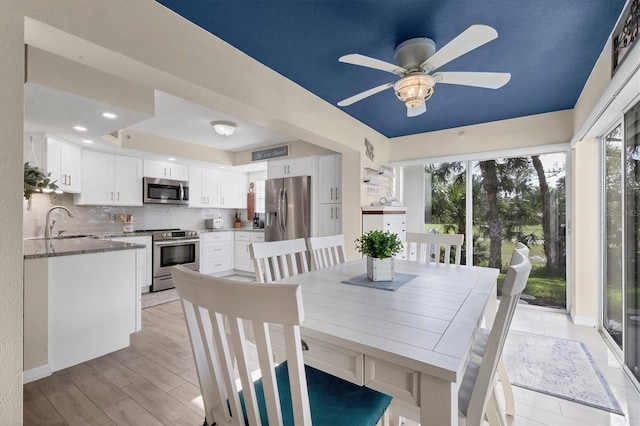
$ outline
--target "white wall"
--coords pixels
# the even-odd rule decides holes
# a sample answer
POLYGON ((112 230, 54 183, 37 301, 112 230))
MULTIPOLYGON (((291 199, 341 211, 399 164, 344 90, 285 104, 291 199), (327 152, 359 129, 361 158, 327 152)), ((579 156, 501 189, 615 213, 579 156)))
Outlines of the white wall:
POLYGON ((0 205, 0 247, 2 254, 0 258, 0 269, 2 276, 0 283, 0 424, 22 424, 22 374, 23 338, 22 233, 21 226, 22 222, 23 152, 22 146, 23 132, 23 96, 24 64, 23 19, 12 2, 4 2, 0 3, 0 26, 2 33, 0 44, 0 96, 2 103, 0 110, 0 125, 2 137, 0 161, 0 197, 2 201, 0 205))

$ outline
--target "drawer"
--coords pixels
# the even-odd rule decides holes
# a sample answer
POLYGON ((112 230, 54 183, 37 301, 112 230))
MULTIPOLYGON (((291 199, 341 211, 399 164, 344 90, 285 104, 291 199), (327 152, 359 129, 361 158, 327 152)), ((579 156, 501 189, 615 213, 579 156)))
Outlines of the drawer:
POLYGON ((210 258, 205 261, 203 261, 200 267, 200 271, 207 274, 212 273, 225 271, 233 269, 232 260, 228 257, 223 258, 219 258, 215 259, 214 258, 210 258))
POLYGON ((364 358, 364 363, 365 385, 368 387, 389 395, 402 401, 412 406, 419 406, 420 396, 420 372, 390 363, 367 355, 364 358))
POLYGON ((216 241, 232 241, 234 232, 206 232, 201 234, 201 242, 204 243, 216 241))
POLYGON ((248 231, 235 231, 235 240, 238 241, 250 241, 251 239, 251 235, 252 233, 248 231))
POLYGON ((264 232, 251 232, 251 241, 254 242, 264 242, 265 238, 264 237, 264 232))
MULTIPOLYGON (((336 346, 329 343, 318 340, 309 337, 301 336, 309 348, 303 352, 305 364, 346 380, 360 386, 364 385, 364 354, 336 346)), ((270 325, 270 333, 273 351, 280 355, 284 355, 284 334, 282 328, 278 326, 270 325)))

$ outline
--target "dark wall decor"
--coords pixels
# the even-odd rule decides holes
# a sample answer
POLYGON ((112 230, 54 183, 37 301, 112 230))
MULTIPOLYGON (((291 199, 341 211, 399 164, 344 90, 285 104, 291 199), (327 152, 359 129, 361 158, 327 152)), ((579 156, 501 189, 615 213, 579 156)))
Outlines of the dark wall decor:
POLYGON ((266 149, 258 151, 253 151, 251 154, 251 161, 262 161, 273 158, 281 157, 285 157, 289 155, 289 145, 285 145, 266 149))
POLYGON ((365 140, 366 156, 372 161, 373 161, 375 156, 374 153, 374 147, 366 138, 365 140))
POLYGON ((623 61, 626 55, 635 43, 637 39, 640 28, 640 0, 633 0, 628 6, 612 36, 612 76, 623 61))

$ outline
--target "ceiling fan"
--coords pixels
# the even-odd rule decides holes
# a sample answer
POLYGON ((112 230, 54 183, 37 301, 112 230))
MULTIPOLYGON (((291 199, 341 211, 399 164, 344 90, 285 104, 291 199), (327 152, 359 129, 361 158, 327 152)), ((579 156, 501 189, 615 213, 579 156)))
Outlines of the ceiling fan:
POLYGON ((434 72, 447 63, 497 38, 498 34, 494 28, 484 25, 472 25, 438 51, 433 40, 426 38, 414 38, 404 41, 396 47, 394 56, 396 65, 377 59, 358 54, 348 54, 339 58, 340 62, 372 68, 392 73, 402 78, 395 82, 388 82, 355 95, 338 102, 338 106, 347 106, 387 89, 393 87, 396 95, 407 106, 407 117, 418 116, 426 111, 425 102, 433 95, 435 83, 462 85, 494 89, 504 86, 511 78, 511 73, 479 72, 434 72))

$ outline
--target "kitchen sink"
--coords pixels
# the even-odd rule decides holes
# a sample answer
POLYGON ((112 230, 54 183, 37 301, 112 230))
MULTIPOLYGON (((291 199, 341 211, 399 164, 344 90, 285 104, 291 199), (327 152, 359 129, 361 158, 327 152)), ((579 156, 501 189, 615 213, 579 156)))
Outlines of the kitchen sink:
POLYGON ((99 238, 95 236, 90 234, 70 234, 68 235, 62 235, 49 238, 41 237, 37 237, 25 238, 28 240, 55 240, 64 239, 85 238, 99 238))

